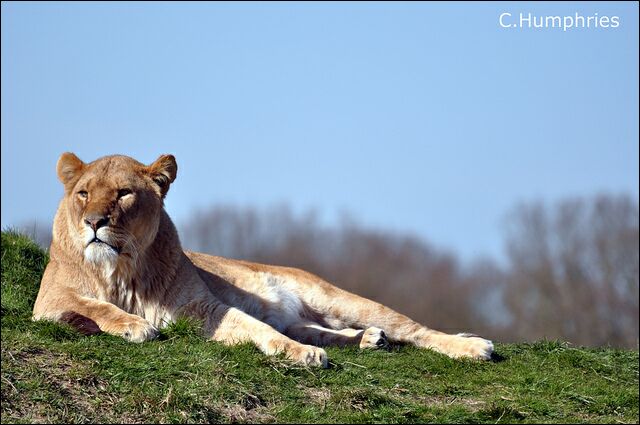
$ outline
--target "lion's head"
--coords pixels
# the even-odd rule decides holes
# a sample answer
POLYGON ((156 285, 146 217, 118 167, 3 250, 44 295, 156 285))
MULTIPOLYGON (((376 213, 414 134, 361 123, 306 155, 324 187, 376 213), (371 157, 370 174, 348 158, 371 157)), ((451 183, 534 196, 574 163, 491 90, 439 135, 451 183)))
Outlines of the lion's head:
POLYGON ((147 166, 129 157, 117 155, 104 157, 89 163, 85 163, 72 153, 63 153, 59 159, 57 165, 57 174, 65 189, 65 194, 59 211, 64 229, 54 229, 54 235, 59 234, 68 241, 75 251, 83 256, 86 261, 112 273, 121 258, 125 257, 129 260, 134 260, 155 240, 163 211, 163 200, 171 184, 176 177, 177 169, 175 158, 171 155, 161 155, 152 165, 147 166))

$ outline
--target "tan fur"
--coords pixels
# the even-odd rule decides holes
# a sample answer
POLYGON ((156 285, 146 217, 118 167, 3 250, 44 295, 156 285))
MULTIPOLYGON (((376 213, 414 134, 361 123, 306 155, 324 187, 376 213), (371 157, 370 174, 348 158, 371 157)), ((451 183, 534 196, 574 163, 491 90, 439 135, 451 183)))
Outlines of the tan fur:
POLYGON ((108 156, 86 164, 71 153, 64 153, 57 162, 58 175, 66 190, 55 217, 49 263, 43 276, 33 315, 34 319, 45 319, 69 322, 87 333, 97 329, 138 343, 156 337, 159 329, 182 315, 201 319, 206 336, 230 344, 251 341, 267 354, 283 353, 294 361, 309 365, 327 366, 327 354, 316 345, 357 345, 363 348, 385 347, 388 340, 430 348, 453 357, 490 358, 493 348, 490 341, 475 336, 445 334, 432 330, 380 304, 342 290, 312 274, 298 269, 264 265, 191 252, 183 251, 174 226, 163 207, 163 200, 177 173, 177 165, 172 155, 163 155, 149 167, 125 156, 108 156))

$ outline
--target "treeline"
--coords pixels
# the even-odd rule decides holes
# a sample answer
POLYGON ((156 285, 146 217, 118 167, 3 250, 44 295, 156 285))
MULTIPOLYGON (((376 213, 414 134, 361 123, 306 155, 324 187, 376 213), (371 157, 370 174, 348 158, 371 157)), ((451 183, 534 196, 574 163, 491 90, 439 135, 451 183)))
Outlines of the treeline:
MULTIPOLYGON (((323 225, 314 213, 295 214, 285 206, 263 209, 218 206, 194 212, 188 220, 178 224, 183 246, 187 249, 270 264, 291 266, 308 270, 343 288, 385 304, 431 327, 452 333, 466 331, 504 342, 560 338, 578 345, 638 348, 639 280, 639 215, 637 203, 628 196, 603 195, 587 199, 566 199, 553 204, 533 203, 519 205, 508 214, 505 238, 507 261, 503 266, 490 259, 483 259, 470 264, 462 264, 454 253, 444 251, 415 236, 365 228, 350 219, 334 226, 323 225)), ((51 227, 31 225, 22 228, 42 245, 49 247, 51 227)))

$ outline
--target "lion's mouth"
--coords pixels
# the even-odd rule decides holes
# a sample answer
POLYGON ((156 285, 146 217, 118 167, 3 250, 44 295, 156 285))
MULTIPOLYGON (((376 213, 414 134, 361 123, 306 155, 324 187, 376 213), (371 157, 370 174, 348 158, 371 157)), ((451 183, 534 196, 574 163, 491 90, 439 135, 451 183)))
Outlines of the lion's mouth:
POLYGON ((87 244, 87 248, 89 246, 93 243, 95 243, 99 245, 101 244, 106 246, 112 249, 117 253, 119 254, 120 253, 120 249, 102 240, 97 237, 95 237, 87 244))

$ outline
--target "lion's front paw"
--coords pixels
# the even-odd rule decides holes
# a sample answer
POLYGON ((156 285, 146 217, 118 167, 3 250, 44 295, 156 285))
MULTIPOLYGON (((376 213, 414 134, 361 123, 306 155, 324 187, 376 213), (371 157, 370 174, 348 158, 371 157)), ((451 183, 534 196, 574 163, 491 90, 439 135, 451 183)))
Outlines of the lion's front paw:
POLYGON ((309 345, 298 344, 287 349, 287 357, 296 363, 298 363, 309 366, 319 366, 324 368, 328 368, 328 357, 324 349, 309 345))
POLYGON ((362 338, 359 345, 363 349, 370 348, 374 349, 379 348, 387 348, 389 345, 388 341, 384 332, 382 329, 375 327, 370 327, 363 332, 362 338))
POLYGON ((127 340, 129 341, 138 343, 154 339, 159 335, 158 329, 145 319, 139 316, 131 315, 131 317, 119 324, 117 333, 127 340))

